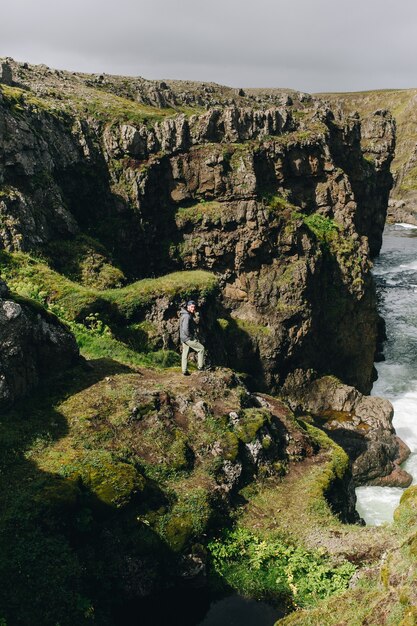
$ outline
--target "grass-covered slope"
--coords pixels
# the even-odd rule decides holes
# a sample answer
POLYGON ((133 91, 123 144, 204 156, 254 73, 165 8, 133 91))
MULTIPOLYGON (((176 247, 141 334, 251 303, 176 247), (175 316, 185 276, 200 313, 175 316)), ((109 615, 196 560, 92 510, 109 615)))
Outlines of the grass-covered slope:
POLYGON ((0 254, 0 274, 17 296, 30 299, 41 304, 68 324, 76 336, 82 354, 88 358, 113 357, 126 364, 147 365, 166 363, 180 363, 173 350, 161 350, 161 328, 147 319, 147 315, 158 308, 158 301, 162 301, 164 310, 171 307, 173 317, 177 313, 180 303, 190 297, 204 300, 217 289, 217 279, 212 273, 201 271, 178 272, 152 279, 144 279, 119 288, 102 290, 81 284, 52 269, 45 259, 34 258, 24 253, 8 253, 3 250, 0 254))
POLYGON ((0 253, 1 274, 14 292, 13 297, 44 316, 56 314, 74 331, 82 353, 90 361, 41 386, 37 394, 1 416, 0 432, 2 514, 0 521, 0 616, 8 624, 117 624, 127 599, 141 606, 141 598, 204 570, 217 592, 235 591, 290 607, 313 605, 322 597, 344 590, 355 568, 296 535, 261 527, 252 513, 262 495, 272 489, 274 494, 296 475, 297 460, 312 455, 318 474, 311 484, 311 502, 317 500, 319 520, 328 525, 338 524, 325 500, 329 486, 347 473, 348 467, 344 453, 324 437, 321 441, 296 420, 287 407, 279 400, 258 400, 249 394, 232 371, 224 370, 183 378, 178 369, 179 357, 173 351, 157 350, 158 326, 146 317, 161 299, 165 311, 191 295, 204 302, 216 292, 217 278, 211 273, 198 271, 180 272, 107 290, 84 284, 75 265, 20 253, 0 253), (240 510, 236 509, 238 490, 243 486, 253 485, 240 495, 249 503, 240 510))

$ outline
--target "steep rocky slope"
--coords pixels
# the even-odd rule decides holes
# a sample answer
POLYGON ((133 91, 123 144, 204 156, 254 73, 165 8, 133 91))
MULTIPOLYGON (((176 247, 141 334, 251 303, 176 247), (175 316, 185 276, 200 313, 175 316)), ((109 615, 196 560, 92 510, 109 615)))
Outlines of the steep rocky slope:
MULTIPOLYGON (((365 121, 333 112, 305 94, 247 93, 209 85, 154 84, 134 79, 78 75, 8 62, 10 74, 0 90, 2 95, 0 124, 2 139, 0 212, 2 216, 0 237, 7 252, 25 251, 42 255, 51 266, 88 286, 115 287, 135 278, 153 276, 180 269, 205 269, 215 273, 219 282, 218 298, 212 306, 218 325, 208 324, 206 338, 213 359, 249 373, 258 390, 297 385, 297 372, 333 373, 366 393, 371 387, 377 330, 374 289, 369 272, 371 255, 379 251, 391 178, 389 168, 394 148, 394 125, 388 113, 380 110, 365 121), (187 88, 191 94, 189 103, 182 95, 187 88)), ((111 326, 111 316, 99 302, 88 313, 104 314, 104 321, 111 326)), ((143 311, 131 312, 131 322, 143 322, 147 314, 143 311)), ((177 332, 168 332, 170 348, 177 344, 177 332)), ((166 325, 175 328, 175 317, 158 330, 167 335, 166 325)), ((170 307, 159 316, 165 321, 173 314, 170 307)))

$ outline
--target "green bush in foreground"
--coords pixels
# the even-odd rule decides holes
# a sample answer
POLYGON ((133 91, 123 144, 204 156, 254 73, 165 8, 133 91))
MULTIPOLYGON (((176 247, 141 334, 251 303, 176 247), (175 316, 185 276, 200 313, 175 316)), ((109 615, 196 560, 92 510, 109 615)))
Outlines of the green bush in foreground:
POLYGON ((335 566, 326 557, 319 553, 308 552, 304 548, 287 545, 276 538, 264 539, 243 528, 238 528, 224 532, 220 538, 209 543, 208 547, 214 572, 228 585, 243 595, 270 600, 284 599, 294 606, 311 606, 321 599, 345 590, 355 570, 355 566, 348 562, 335 566))

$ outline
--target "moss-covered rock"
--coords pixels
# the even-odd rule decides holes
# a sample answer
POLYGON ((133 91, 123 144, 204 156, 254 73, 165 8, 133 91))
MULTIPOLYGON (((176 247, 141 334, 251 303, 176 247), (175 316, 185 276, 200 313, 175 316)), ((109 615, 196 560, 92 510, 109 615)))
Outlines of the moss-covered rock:
POLYGON ((236 434, 241 441, 246 444, 252 442, 257 437, 258 433, 265 424, 269 422, 270 418, 270 414, 267 410, 261 409, 244 409, 238 423, 235 428, 236 434))
POLYGON ((65 474, 75 480, 80 479, 85 487, 103 504, 114 507, 121 507, 126 505, 136 496, 144 490, 146 482, 144 478, 133 465, 113 459, 110 454, 99 451, 95 451, 74 458, 71 464, 65 468, 65 474))

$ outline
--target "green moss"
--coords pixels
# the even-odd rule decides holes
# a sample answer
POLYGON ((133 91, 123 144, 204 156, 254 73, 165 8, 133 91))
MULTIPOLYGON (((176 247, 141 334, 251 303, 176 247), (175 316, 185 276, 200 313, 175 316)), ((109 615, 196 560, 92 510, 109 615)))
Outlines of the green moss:
POLYGON ((190 514, 186 515, 183 514, 179 515, 172 515, 166 523, 164 530, 163 535, 169 546, 174 552, 179 552, 183 549, 187 542, 193 534, 193 521, 190 514))
POLYGON ((212 512, 209 495, 205 489, 200 487, 196 487, 189 490, 182 494, 170 513, 164 518, 159 521, 159 531, 163 538, 174 552, 179 552, 184 549, 186 545, 196 538, 201 536, 207 528, 212 512))
POLYGON ((272 442, 272 438, 269 436, 271 435, 267 435, 262 438, 262 447, 264 450, 268 450, 271 446, 272 442))
POLYGON ((238 426, 236 424, 235 430, 237 437, 244 443, 249 443, 253 441, 257 435, 259 430, 270 420, 270 412, 264 409, 255 409, 242 409, 241 415, 238 426))
POLYGON ((79 459, 72 462, 71 465, 62 467, 61 472, 66 476, 75 478, 79 477, 82 481, 100 501, 107 505, 117 507, 125 506, 135 495, 143 491, 145 484, 145 480, 141 474, 131 465, 123 462, 113 460, 110 454, 96 451, 95 453, 88 453, 79 459))
POLYGON ((335 443, 321 430, 303 421, 303 424, 311 438, 323 449, 329 451, 330 455, 330 459, 320 470, 316 475, 312 474, 306 495, 310 503, 311 510, 322 515, 327 516, 329 509, 326 496, 335 480, 342 480, 349 469, 349 458, 343 449, 335 443))
POLYGON ((254 337, 269 336, 273 333, 270 327, 260 324, 255 323, 248 320, 243 319, 236 317, 232 318, 236 323, 239 329, 245 332, 254 337))
POLYGON ((217 321, 220 330, 225 333, 230 341, 236 340, 244 333, 245 333, 255 338, 267 337, 271 335, 272 331, 270 327, 237 317, 228 319, 222 318, 218 318, 217 321))
POLYGON ((260 198, 264 207, 265 207, 271 217, 274 217, 278 214, 286 210, 296 211, 295 205, 290 202, 286 194, 274 192, 265 191, 260 193, 260 198))
POLYGON ((229 320, 222 318, 218 318, 217 321, 220 327, 220 329, 224 331, 228 329, 229 325, 229 320))
POLYGON ((138 311, 158 297, 165 295, 173 297, 178 296, 185 298, 196 294, 197 292, 203 297, 208 295, 217 289, 218 281, 216 277, 211 273, 199 270, 184 272, 177 272, 156 278, 143 279, 125 287, 117 290, 107 290, 99 293, 107 301, 114 304, 119 312, 128 320, 132 319, 138 311))
POLYGON ((416 523, 417 519, 417 484, 416 486, 412 486, 405 490, 401 497, 399 506, 397 508, 394 512, 394 520, 397 525, 402 528, 408 528, 416 523))
POLYGON ((194 226, 202 222, 209 222, 213 224, 217 224, 220 222, 224 209, 223 204, 217 201, 202 201, 191 206, 178 208, 175 215, 175 220, 178 227, 183 228, 189 224, 194 226))
POLYGON ((292 284, 296 275, 305 265, 305 259, 299 259, 292 262, 286 267, 283 272, 276 280, 277 286, 284 286, 292 284))
POLYGON ((193 256, 203 243, 203 239, 200 237, 190 236, 192 237, 186 237, 183 242, 179 243, 177 247, 177 252, 180 258, 184 261, 188 258, 187 257, 193 256))
POLYGON ((224 459, 234 462, 237 459, 239 450, 239 440, 235 433, 226 430, 221 441, 222 449, 222 455, 224 459))
POLYGON ((316 213, 306 216, 300 213, 296 217, 300 217, 311 232, 315 234, 318 239, 323 242, 328 242, 332 241, 339 231, 340 227, 335 221, 331 219, 316 213))
POLYGON ((400 192, 406 192, 413 191, 417 189, 417 167, 413 167, 407 172, 402 180, 399 188, 400 192))
POLYGON ((73 280, 79 282, 84 286, 99 289, 115 288, 120 287, 127 281, 123 272, 112 264, 110 257, 105 248, 97 241, 85 235, 81 235, 71 240, 54 241, 42 249, 42 253, 55 270, 73 280))
POLYGON ((190 449, 187 438, 180 430, 176 430, 174 440, 170 448, 169 453, 169 465, 174 471, 178 471, 186 469, 190 466, 190 449))
POLYGON ((25 90, 18 87, 13 87, 2 84, 0 88, 4 101, 10 108, 12 112, 16 115, 23 113, 27 109, 32 110, 38 110, 45 111, 56 116, 61 116, 61 112, 51 103, 46 100, 37 97, 29 90, 25 90))

